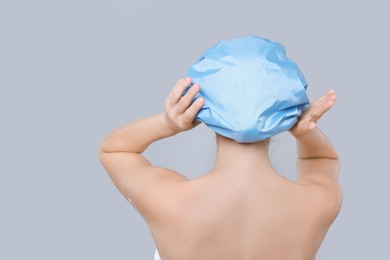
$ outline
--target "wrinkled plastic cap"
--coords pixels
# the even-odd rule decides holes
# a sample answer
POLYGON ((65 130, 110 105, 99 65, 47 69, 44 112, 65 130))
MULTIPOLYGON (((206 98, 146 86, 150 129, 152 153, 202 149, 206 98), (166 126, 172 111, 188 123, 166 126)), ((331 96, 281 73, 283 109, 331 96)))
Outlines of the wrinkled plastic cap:
POLYGON ((189 87, 196 83, 200 84, 200 89, 193 101, 200 96, 204 97, 204 104, 194 119, 204 123, 213 130, 223 136, 233 139, 237 142, 254 142, 266 139, 289 129, 294 125, 301 114, 309 105, 309 100, 306 93, 307 83, 297 64, 286 56, 286 51, 283 45, 257 36, 247 36, 228 40, 223 40, 203 53, 197 62, 190 66, 187 75, 192 78, 192 82, 183 95, 188 91, 189 87))

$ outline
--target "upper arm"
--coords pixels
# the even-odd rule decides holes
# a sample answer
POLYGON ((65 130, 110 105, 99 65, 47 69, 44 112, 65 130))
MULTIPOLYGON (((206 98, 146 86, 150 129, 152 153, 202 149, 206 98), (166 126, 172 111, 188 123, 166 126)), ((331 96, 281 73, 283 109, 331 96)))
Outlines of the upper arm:
POLYGON ((113 153, 99 152, 99 158, 114 184, 125 198, 145 217, 151 214, 152 211, 161 211, 162 205, 166 208, 170 206, 169 202, 159 203, 162 201, 170 201, 167 197, 172 196, 174 191, 173 186, 188 180, 186 177, 174 171, 164 168, 156 167, 152 166, 148 160, 140 154, 125 152, 111 152, 113 153))
POLYGON ((306 182, 315 183, 337 183, 338 181, 339 170, 340 164, 338 159, 317 158, 315 159, 297 159, 297 183, 308 183, 306 182))
POLYGON ((338 159, 317 158, 319 159, 297 159, 297 172, 298 174, 297 183, 303 186, 310 192, 310 196, 305 196, 305 199, 311 201, 312 207, 318 209, 318 214, 322 215, 322 219, 327 219, 327 223, 331 224, 338 214, 342 205, 343 197, 341 186, 338 181, 339 169, 340 167, 338 159))

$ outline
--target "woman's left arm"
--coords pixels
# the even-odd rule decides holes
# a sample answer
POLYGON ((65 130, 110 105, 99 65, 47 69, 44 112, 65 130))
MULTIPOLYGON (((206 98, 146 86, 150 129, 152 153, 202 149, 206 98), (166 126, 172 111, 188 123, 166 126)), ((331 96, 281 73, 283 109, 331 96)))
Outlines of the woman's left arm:
POLYGON ((168 96, 165 101, 165 112, 145 118, 139 119, 133 122, 127 124, 111 132, 102 142, 99 149, 99 158, 104 167, 109 174, 112 180, 121 193, 128 199, 135 200, 145 200, 145 197, 149 196, 147 190, 152 190, 160 184, 162 180, 181 181, 186 180, 185 176, 167 169, 152 166, 146 158, 141 155, 151 143, 161 139, 175 135, 178 133, 189 130, 201 123, 194 119, 197 113, 204 103, 202 96, 190 104, 199 90, 199 85, 194 84, 184 96, 181 95, 192 80, 181 79, 177 83, 168 96))
POLYGON ((177 134, 179 132, 176 131, 167 124, 164 118, 164 113, 160 113, 149 117, 139 119, 133 122, 131 122, 111 132, 102 142, 100 148, 100 153, 110 153, 121 152, 136 153, 140 154, 144 152, 150 144, 161 139, 172 136, 177 134))

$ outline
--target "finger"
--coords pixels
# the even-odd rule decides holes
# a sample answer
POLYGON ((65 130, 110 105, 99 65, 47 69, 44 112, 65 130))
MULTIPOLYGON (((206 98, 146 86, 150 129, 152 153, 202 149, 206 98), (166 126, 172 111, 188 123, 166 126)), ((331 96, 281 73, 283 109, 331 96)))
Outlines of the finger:
POLYGON ((187 87, 191 82, 191 80, 188 76, 186 79, 180 79, 176 84, 172 90, 171 93, 171 97, 173 101, 173 102, 178 103, 180 100, 182 96, 182 94, 187 87))
POLYGON ((320 104, 324 102, 331 96, 335 93, 333 89, 332 89, 330 90, 329 90, 317 100, 314 102, 312 103, 319 104, 320 104))
POLYGON ((329 92, 327 92, 327 93, 323 95, 318 99, 316 103, 321 103, 328 98, 329 94, 329 92))
POLYGON ((184 119, 188 121, 186 122, 190 122, 193 121, 196 115, 202 106, 203 106, 204 102, 204 98, 202 97, 198 97, 185 112, 183 115, 184 119))
POLYGON ((195 96, 198 92, 200 89, 199 85, 195 83, 180 100, 178 104, 177 105, 177 112, 180 113, 184 113, 184 112, 190 105, 195 96))
POLYGON ((335 91, 331 89, 332 90, 329 90, 326 94, 321 97, 321 102, 319 103, 324 103, 328 101, 326 100, 332 99, 336 97, 335 92, 335 91))
POLYGON ((181 94, 191 81, 191 79, 192 78, 188 77, 185 79, 180 79, 173 88, 167 97, 165 101, 165 103, 166 109, 170 109, 174 107, 177 104, 181 97, 180 91, 181 91, 181 94))
POLYGON ((310 116, 311 117, 311 121, 317 122, 330 108, 334 105, 334 101, 332 100, 326 100, 326 102, 325 102, 316 108, 317 109, 313 111, 310 116))
POLYGON ((331 89, 327 91, 325 95, 328 96, 329 96, 335 93, 336 92, 332 89, 331 89))
POLYGON ((330 108, 324 111, 324 107, 327 107, 327 102, 329 102, 329 100, 333 100, 333 102, 336 98, 336 96, 334 90, 329 90, 328 92, 315 101, 310 104, 309 108, 305 111, 303 112, 302 117, 303 117, 305 121, 317 121, 324 113, 330 109, 330 108))

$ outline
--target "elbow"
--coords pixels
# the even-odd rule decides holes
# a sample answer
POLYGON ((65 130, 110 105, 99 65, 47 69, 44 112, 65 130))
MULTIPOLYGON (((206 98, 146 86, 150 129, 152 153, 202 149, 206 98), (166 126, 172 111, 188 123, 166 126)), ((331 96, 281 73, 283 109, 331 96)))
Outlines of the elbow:
POLYGON ((112 147, 115 141, 111 139, 107 136, 101 140, 99 145, 98 152, 99 154, 112 152, 112 147))
POLYGON ((330 159, 339 160, 339 155, 338 154, 334 149, 334 151, 330 159))
POLYGON ((103 155, 107 152, 101 148, 103 147, 99 147, 98 151, 97 152, 97 156, 100 160, 102 156, 103 155))
POLYGON ((109 147, 107 145, 106 139, 103 139, 100 143, 98 150, 99 157, 102 154, 109 152, 109 147))

